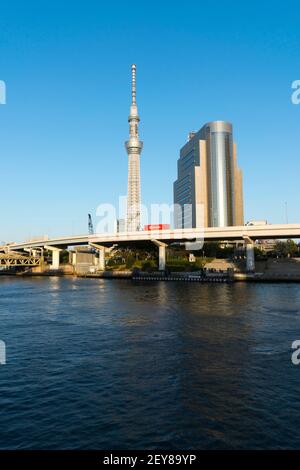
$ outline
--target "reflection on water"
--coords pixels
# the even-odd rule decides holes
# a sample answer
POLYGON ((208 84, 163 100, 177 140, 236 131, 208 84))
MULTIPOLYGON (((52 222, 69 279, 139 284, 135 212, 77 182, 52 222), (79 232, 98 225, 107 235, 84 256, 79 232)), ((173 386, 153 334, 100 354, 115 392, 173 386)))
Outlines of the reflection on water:
POLYGON ((260 284, 210 285, 175 283, 133 283, 129 281, 65 278, 40 278, 22 279, 1 277, 0 282, 0 339, 7 343, 7 366, 0 366, 0 448, 158 448, 162 449, 235 448, 297 448, 299 444, 300 411, 298 404, 298 391, 300 387, 300 369, 291 364, 291 342, 300 338, 300 290, 297 284, 260 284))

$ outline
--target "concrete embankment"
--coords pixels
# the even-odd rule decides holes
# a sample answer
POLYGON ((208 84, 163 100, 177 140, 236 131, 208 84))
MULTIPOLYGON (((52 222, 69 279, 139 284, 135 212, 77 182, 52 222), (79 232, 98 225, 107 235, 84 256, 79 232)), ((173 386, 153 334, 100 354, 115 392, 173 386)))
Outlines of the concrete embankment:
POLYGON ((271 259, 256 262, 256 273, 246 273, 241 264, 235 264, 231 261, 223 260, 216 260, 206 265, 205 271, 189 272, 155 272, 151 273, 131 271, 132 270, 112 271, 110 270, 101 272, 76 274, 72 265, 61 265, 60 270, 52 270, 49 266, 45 266, 21 271, 15 270, 4 270, 0 271, 0 275, 37 276, 74 276, 88 278, 123 279, 131 279, 135 281, 170 281, 193 282, 214 282, 218 283, 229 282, 258 282, 262 283, 275 282, 281 282, 285 283, 290 282, 300 283, 300 258, 291 258, 289 259, 271 259))
POLYGON ((247 274, 245 279, 243 279, 244 274, 235 274, 236 281, 244 280, 252 282, 300 282, 300 258, 271 258, 264 261, 256 261, 256 273, 253 275, 247 274))
POLYGON ((300 282, 300 276, 296 276, 291 274, 290 275, 286 274, 277 274, 253 273, 234 273, 234 282, 249 282, 270 283, 279 282, 283 283, 292 282, 296 283, 300 282))

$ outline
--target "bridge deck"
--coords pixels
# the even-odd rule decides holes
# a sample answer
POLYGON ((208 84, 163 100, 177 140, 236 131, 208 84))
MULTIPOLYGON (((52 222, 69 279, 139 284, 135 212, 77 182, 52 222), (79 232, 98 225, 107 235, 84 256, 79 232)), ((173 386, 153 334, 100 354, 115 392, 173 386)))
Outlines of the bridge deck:
MULTIPOLYGON (((166 243, 181 242, 198 239, 200 241, 223 241, 251 239, 253 240, 262 239, 286 239, 291 238, 295 239, 300 238, 300 224, 277 224, 269 225, 252 226, 218 227, 199 229, 182 229, 151 231, 147 231, 116 233, 109 233, 90 235, 84 235, 60 237, 46 240, 44 239, 10 244, 9 249, 18 250, 37 247, 50 246, 64 248, 77 245, 86 245, 90 243, 95 243, 105 246, 111 246, 123 242, 132 243, 142 241, 160 240, 166 243)), ((8 246, 1 246, 0 251, 4 251, 8 249, 8 246)))

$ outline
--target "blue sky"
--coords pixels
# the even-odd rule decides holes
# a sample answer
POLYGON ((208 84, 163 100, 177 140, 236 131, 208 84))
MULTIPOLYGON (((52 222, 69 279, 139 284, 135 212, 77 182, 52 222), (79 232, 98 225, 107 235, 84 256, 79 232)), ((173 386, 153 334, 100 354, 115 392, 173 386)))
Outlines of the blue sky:
POLYGON ((20 1, 2 2, 0 16, 0 80, 5 80, 7 87, 7 104, 0 107, 0 159, 1 165, 0 204, 0 240, 18 240, 44 234, 53 235, 87 233, 87 213, 92 212, 96 224, 95 209, 101 203, 117 203, 119 196, 127 192, 127 157, 124 144, 128 134, 128 116, 130 100, 130 64, 137 63, 137 98, 141 120, 140 133, 144 146, 141 162, 142 198, 144 203, 172 203, 172 183, 176 178, 176 164, 180 147, 185 143, 188 131, 198 129, 209 120, 228 120, 233 123, 235 140, 238 146, 238 161, 244 173, 245 219, 266 219, 273 223, 285 222, 285 201, 288 205, 289 222, 299 222, 299 178, 300 162, 299 139, 300 107, 291 103, 291 83, 300 78, 300 35, 299 20, 300 6, 298 2, 259 1, 241 2, 231 0, 211 2, 193 1, 121 1, 20 1))

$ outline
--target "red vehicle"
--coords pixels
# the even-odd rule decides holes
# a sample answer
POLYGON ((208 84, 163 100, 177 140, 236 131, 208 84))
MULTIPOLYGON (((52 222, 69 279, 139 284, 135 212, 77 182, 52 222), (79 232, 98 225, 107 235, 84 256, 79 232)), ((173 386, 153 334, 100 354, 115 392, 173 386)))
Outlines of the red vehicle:
POLYGON ((170 229, 170 224, 147 224, 149 225, 144 225, 144 231, 153 231, 162 230, 166 230, 170 229))

